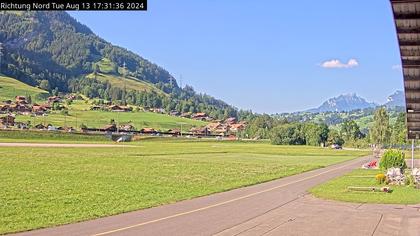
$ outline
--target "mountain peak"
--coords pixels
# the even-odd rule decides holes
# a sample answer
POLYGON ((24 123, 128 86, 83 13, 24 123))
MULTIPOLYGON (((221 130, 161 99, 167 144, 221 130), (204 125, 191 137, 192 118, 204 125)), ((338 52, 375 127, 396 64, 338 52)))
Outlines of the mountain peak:
POLYGON ((405 98, 404 93, 402 90, 398 90, 392 94, 391 95, 387 97, 387 101, 384 105, 387 107, 392 107, 403 106, 404 108, 405 104, 405 98))
POLYGON ((370 102, 367 101, 363 98, 359 96, 355 93, 346 93, 348 94, 343 94, 336 97, 331 98, 326 101, 320 106, 317 108, 308 110, 308 112, 312 112, 314 113, 321 112, 338 111, 336 112, 343 111, 349 111, 357 109, 362 109, 371 107, 375 107, 378 105, 377 104, 370 102))

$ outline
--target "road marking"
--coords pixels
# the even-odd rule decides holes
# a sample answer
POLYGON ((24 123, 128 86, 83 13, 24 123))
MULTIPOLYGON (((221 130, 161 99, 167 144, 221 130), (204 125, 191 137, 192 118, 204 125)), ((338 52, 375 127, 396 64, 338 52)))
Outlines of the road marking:
POLYGON ((336 170, 342 169, 351 165, 356 164, 352 162, 351 163, 332 169, 319 173, 315 175, 309 176, 302 179, 293 181, 282 185, 276 186, 271 188, 256 192, 236 198, 215 204, 204 207, 189 211, 176 214, 145 222, 137 224, 108 231, 100 233, 94 234, 91 236, 99 236, 106 235, 126 230, 146 225, 182 216, 202 211, 220 206, 224 205, 244 199, 264 193, 272 191, 278 189, 297 183, 310 179, 317 177, 336 170))

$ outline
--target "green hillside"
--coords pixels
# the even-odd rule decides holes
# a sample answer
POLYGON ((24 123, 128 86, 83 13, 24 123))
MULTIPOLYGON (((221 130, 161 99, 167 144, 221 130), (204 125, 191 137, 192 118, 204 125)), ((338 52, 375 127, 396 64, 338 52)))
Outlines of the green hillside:
POLYGON ((100 81, 110 83, 112 87, 113 86, 122 89, 126 88, 128 90, 140 91, 151 92, 155 92, 158 94, 164 95, 164 92, 162 90, 158 89, 153 85, 147 82, 139 80, 133 77, 127 76, 129 77, 125 78, 119 75, 113 74, 109 74, 97 73, 96 77, 93 73, 86 76, 87 78, 91 79, 95 78, 100 81))
POLYGON ((66 12, 52 11, 35 11, 23 12, 18 14, 2 11, 0 15, 0 41, 3 47, 3 56, 0 66, 2 73, 8 76, 33 85, 40 85, 50 92, 74 93, 82 94, 91 99, 98 98, 145 107, 163 108, 168 111, 187 112, 204 112, 218 119, 223 119, 233 116, 238 117, 238 110, 225 102, 203 93, 198 93, 190 86, 179 87, 175 79, 167 70, 124 48, 112 44, 101 38, 85 25, 81 24, 66 12))
POLYGON ((8 77, 0 75, 0 101, 9 100, 7 99, 14 100, 15 96, 20 95, 27 96, 31 96, 33 100, 40 100, 48 96, 48 92, 45 91, 35 87, 28 85, 10 77, 8 77))
POLYGON ((68 116, 59 111, 53 111, 47 116, 40 116, 34 117, 19 115, 17 116, 16 121, 26 122, 29 121, 33 124, 43 124, 45 125, 50 124, 57 126, 79 127, 83 124, 91 128, 101 128, 109 124, 112 119, 118 124, 132 124, 136 129, 147 128, 153 128, 157 130, 165 131, 169 129, 181 128, 181 123, 184 129, 189 129, 194 126, 197 127, 206 125, 206 122, 183 118, 171 116, 165 114, 161 114, 149 112, 119 112, 97 111, 93 111, 89 110, 91 104, 81 100, 76 100, 70 105, 68 105, 68 116))

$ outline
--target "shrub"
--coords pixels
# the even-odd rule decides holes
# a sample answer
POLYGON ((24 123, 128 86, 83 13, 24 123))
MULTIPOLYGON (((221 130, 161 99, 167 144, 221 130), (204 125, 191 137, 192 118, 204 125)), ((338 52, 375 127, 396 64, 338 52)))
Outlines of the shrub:
POLYGON ((405 177, 405 185, 408 186, 414 186, 415 182, 414 177, 410 174, 406 174, 405 177))
POLYGON ((377 174, 375 177, 375 180, 376 178, 378 184, 382 184, 385 183, 386 179, 386 176, 384 174, 380 173, 381 174, 377 174))
POLYGON ((388 149, 390 150, 386 150, 382 157, 381 157, 379 166, 382 170, 386 170, 392 167, 401 168, 399 169, 403 170, 408 167, 407 166, 405 162, 405 154, 402 152, 398 150, 388 149))

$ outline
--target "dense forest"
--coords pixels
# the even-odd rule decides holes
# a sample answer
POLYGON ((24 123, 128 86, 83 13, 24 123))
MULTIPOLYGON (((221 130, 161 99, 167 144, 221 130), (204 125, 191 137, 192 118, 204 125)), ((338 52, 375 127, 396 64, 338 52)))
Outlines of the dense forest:
POLYGON ((171 74, 167 71, 136 54, 125 49, 111 44, 97 36, 86 26, 78 22, 65 12, 44 12, 0 12, 0 42, 3 48, 0 68, 2 73, 31 85, 40 87, 53 93, 60 92, 75 92, 82 93, 90 97, 95 97, 112 100, 121 103, 128 103, 136 105, 164 108, 181 112, 207 112, 217 118, 223 118, 227 116, 237 116, 237 110, 224 102, 204 94, 198 94, 189 86, 180 88, 171 74), (119 67, 125 66, 126 75, 151 84, 164 92, 167 96, 151 92, 139 91, 128 91, 94 79, 87 79, 87 75, 96 72, 97 63, 105 58, 117 67, 110 73, 119 73, 119 67))

